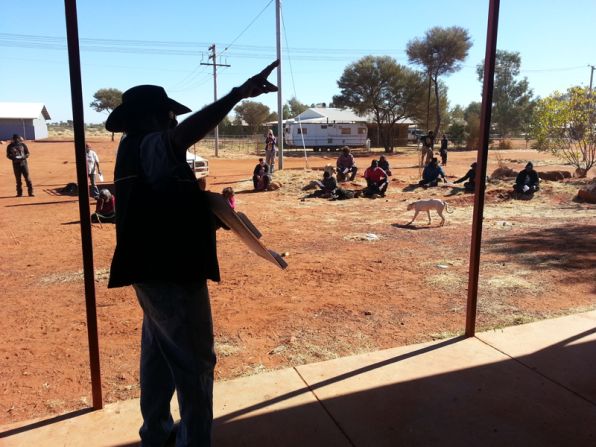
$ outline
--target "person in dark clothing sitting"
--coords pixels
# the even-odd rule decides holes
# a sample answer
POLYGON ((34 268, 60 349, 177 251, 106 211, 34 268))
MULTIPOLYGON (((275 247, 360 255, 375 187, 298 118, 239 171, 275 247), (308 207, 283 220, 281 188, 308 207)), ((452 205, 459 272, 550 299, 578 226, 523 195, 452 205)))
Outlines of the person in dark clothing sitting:
POLYGON ((255 167, 253 173, 253 183, 255 191, 263 191, 267 190, 270 182, 269 166, 265 162, 263 158, 259 158, 259 163, 255 167))
POLYGON ((384 170, 388 177, 392 175, 390 168, 389 162, 388 161, 384 155, 381 155, 379 160, 378 163, 378 167, 384 170))
POLYGON ((525 195, 530 196, 535 192, 539 190, 539 178, 537 172, 533 168, 533 164, 530 162, 528 162, 524 169, 517 175, 516 180, 514 187, 514 191, 521 194, 525 195))
POLYGON ((475 162, 471 164, 470 168, 466 174, 461 178, 453 182, 456 183, 460 183, 469 180, 463 184, 466 192, 474 192, 475 188, 475 180, 477 163, 475 162))
POLYGON ((419 186, 428 187, 433 187, 437 186, 439 181, 439 177, 441 177, 445 183, 445 174, 436 157, 433 157, 428 165, 424 169, 422 175, 422 179, 418 184, 419 186))
POLYGON ((335 178, 330 171, 325 171, 323 174, 323 180, 314 182, 319 189, 315 191, 308 196, 310 198, 315 198, 319 197, 324 198, 328 198, 332 197, 335 192, 337 188, 337 183, 335 178))

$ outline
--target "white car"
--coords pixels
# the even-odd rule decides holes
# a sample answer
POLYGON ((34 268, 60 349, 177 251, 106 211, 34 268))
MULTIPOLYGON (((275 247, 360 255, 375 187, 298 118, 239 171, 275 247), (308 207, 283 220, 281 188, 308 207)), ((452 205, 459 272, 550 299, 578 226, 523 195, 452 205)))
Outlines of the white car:
POLYGON ((188 151, 187 150, 186 157, 187 162, 194 173, 197 179, 203 178, 208 176, 209 172, 209 168, 208 161, 202 157, 198 155, 188 151))

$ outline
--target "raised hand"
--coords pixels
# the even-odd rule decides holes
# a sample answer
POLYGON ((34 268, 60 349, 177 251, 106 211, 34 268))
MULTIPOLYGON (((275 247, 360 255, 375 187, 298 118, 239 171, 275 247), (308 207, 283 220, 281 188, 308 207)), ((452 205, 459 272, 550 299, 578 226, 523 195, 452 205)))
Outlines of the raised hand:
POLYGON ((243 84, 239 88, 241 94, 243 98, 249 98, 258 96, 265 93, 275 92, 279 89, 267 80, 267 78, 271 73, 279 64, 279 60, 276 60, 258 74, 250 78, 243 84))

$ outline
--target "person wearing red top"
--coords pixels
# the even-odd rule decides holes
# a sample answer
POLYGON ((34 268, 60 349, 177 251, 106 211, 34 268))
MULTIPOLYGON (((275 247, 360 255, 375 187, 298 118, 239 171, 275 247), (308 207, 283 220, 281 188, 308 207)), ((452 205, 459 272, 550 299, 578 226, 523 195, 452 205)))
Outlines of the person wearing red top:
POLYGON ((366 169, 364 173, 364 177, 367 182, 367 187, 364 192, 364 195, 367 196, 379 195, 384 198, 388 185, 388 177, 386 172, 378 166, 378 160, 373 160, 370 167, 366 169))
POLYGON ((99 193, 98 199, 96 205, 96 211, 91 216, 92 222, 97 223, 114 223, 116 215, 115 212, 115 198, 108 189, 102 189, 99 193))

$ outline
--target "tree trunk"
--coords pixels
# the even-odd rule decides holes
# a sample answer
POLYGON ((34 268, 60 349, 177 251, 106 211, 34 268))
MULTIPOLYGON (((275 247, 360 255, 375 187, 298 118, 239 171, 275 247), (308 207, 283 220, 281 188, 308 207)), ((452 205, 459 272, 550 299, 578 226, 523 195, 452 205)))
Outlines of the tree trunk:
POLYGON ((114 139, 114 132, 112 132, 111 136, 111 140, 113 143, 114 139))
POLYGON ((439 131, 441 122, 440 111, 439 93, 438 82, 438 77, 437 75, 434 79, 435 100, 436 122, 434 130, 435 138, 436 140, 439 136, 439 131))

